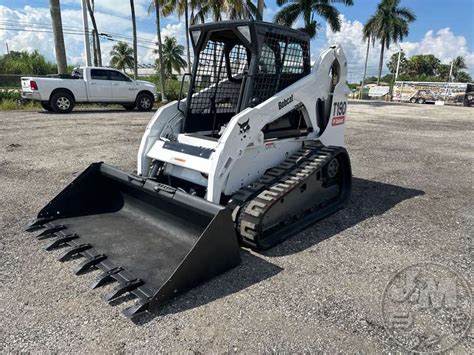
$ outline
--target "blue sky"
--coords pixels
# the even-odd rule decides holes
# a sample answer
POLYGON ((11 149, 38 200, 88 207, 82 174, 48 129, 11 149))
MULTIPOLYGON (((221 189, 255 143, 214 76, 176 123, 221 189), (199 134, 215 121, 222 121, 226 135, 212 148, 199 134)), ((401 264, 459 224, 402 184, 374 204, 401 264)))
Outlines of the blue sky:
MULTIPOLYGON (((444 62, 448 62, 453 56, 462 55, 466 57, 471 74, 474 74, 474 0, 455 0, 450 1, 440 0, 402 0, 402 5, 410 8, 417 14, 417 21, 410 26, 410 35, 402 42, 402 48, 410 55, 422 53, 431 53, 436 55, 444 62)), ((48 0, 0 0, 0 55, 6 52, 3 42, 8 42, 10 49, 18 50, 23 49, 31 50, 37 48, 51 60, 55 60, 52 48, 52 34, 43 26, 50 23, 48 7, 48 0), (44 32, 21 32, 17 30, 29 25, 43 28, 44 32)), ((331 33, 323 23, 316 39, 312 41, 312 51, 314 60, 321 49, 334 42, 341 43, 345 49, 350 63, 350 74, 355 81, 359 77, 365 54, 365 47, 360 35, 362 24, 375 12, 378 0, 354 0, 355 5, 351 7, 336 5, 343 15, 343 30, 339 33, 331 33)), ((129 0, 96 0, 97 21, 100 31, 116 33, 131 37, 131 27, 129 11, 129 0)), ((153 63, 154 55, 150 47, 155 35, 154 18, 146 12, 150 0, 135 0, 139 35, 141 41, 139 51, 139 60, 143 63, 153 63)), ((63 25, 72 29, 81 28, 80 0, 61 0, 63 25)), ((69 63, 82 64, 83 53, 82 36, 75 34, 66 34, 66 41, 69 63)), ((183 21, 175 16, 163 19, 164 35, 175 36, 184 45, 184 30, 183 21)), ((369 60, 369 74, 375 74, 379 48, 373 48, 369 60)), ((274 0, 267 0, 266 19, 271 21, 278 8, 274 0)), ((103 45, 104 61, 108 61, 108 53, 114 42, 105 41, 103 45)), ((399 47, 395 46, 388 52, 387 57, 397 51, 399 47)))

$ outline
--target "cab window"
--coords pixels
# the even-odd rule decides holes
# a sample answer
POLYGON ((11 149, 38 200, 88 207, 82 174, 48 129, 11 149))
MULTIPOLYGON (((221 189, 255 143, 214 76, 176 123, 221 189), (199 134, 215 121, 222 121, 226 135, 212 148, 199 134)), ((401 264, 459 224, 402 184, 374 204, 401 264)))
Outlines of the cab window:
POLYGON ((117 71, 109 71, 109 74, 110 80, 117 81, 125 81, 127 82, 131 80, 125 75, 117 71))
POLYGON ((91 69, 91 79, 96 80, 108 80, 107 70, 97 69, 91 69))
POLYGON ((83 76, 83 69, 81 68, 75 68, 72 72, 71 76, 75 78, 82 78, 83 76))

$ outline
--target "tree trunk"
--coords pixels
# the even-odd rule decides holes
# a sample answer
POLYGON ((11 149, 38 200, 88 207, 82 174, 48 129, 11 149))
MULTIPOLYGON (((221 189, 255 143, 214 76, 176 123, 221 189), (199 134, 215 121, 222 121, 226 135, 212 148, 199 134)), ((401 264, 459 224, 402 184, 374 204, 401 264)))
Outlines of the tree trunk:
POLYGON ((385 41, 383 38, 381 42, 381 47, 379 63, 378 73, 377 86, 380 84, 381 74, 382 74, 383 60, 384 53, 385 47, 385 41))
POLYGON ((67 64, 65 48, 64 39, 63 34, 62 23, 59 0, 50 0, 49 3, 52 22, 54 40, 55 50, 55 54, 57 63, 58 73, 61 74, 66 74, 67 68, 67 64))
POLYGON ((137 34, 136 21, 134 4, 134 0, 130 0, 131 14, 132 18, 133 36, 133 47, 134 67, 134 79, 136 80, 138 77, 138 71, 137 64, 138 66, 137 59, 137 34))
POLYGON ((191 73, 191 68, 190 51, 190 47, 189 28, 189 21, 188 6, 188 2, 189 1, 185 0, 185 27, 186 33, 187 53, 187 65, 188 73, 191 73))
POLYGON ((365 81, 366 76, 367 72, 368 59, 370 44, 370 38, 368 38, 367 41, 367 46, 365 62, 363 78, 362 79, 360 90, 359 99, 362 99, 363 97, 363 92, 365 81))
POLYGON ((165 90, 165 81, 164 68, 162 52, 162 42, 161 38, 160 19, 160 5, 159 0, 154 0, 155 7, 156 21, 157 38, 158 44, 159 66, 160 76, 160 80, 161 98, 163 102, 167 101, 165 90))
POLYGON ((257 20, 263 20, 264 4, 264 0, 258 0, 257 7, 257 20))
POLYGON ((94 59, 94 65, 97 66, 102 66, 102 64, 100 42, 97 26, 94 13, 94 10, 91 4, 91 0, 87 0, 87 6, 89 14, 93 27, 93 33, 95 44, 94 52, 95 50, 94 59))

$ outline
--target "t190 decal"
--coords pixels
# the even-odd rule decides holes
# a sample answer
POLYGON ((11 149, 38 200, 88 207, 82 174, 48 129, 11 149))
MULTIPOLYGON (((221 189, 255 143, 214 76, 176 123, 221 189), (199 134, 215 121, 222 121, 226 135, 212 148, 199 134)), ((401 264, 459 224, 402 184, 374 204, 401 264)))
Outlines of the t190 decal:
POLYGON ((347 102, 343 101, 344 102, 334 102, 333 105, 333 111, 332 126, 341 125, 339 124, 344 124, 345 120, 345 115, 347 106, 347 102))

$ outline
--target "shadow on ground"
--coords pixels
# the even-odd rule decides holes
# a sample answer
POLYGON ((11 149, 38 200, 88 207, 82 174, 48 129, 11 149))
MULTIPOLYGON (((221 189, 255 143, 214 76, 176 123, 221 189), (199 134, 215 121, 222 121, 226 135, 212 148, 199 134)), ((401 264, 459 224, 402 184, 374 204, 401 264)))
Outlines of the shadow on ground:
MULTIPOLYGON (((346 208, 308 228, 305 232, 300 233, 262 254, 271 257, 282 256, 300 252, 325 240, 371 217, 383 214, 402 201, 425 194, 420 190, 412 189, 384 183, 357 178, 353 178, 353 190, 351 199, 346 208)), ((180 296, 163 307, 158 316, 177 313, 200 306, 237 292, 274 276, 284 269, 242 249, 242 263, 237 267, 210 281, 203 284, 180 296)), ((150 314, 138 320, 135 324, 142 325, 152 320, 157 316, 150 314)))
POLYGON ((240 291, 248 287, 263 281, 276 275, 282 271, 282 268, 271 263, 243 249, 241 251, 242 263, 237 267, 179 296, 165 305, 157 315, 149 314, 135 321, 135 324, 142 325, 151 321, 157 316, 163 316, 169 314, 173 314, 198 307, 240 291))
MULTIPOLYGON (((45 111, 43 110, 38 111, 38 113, 48 115, 52 115, 60 117, 67 117, 71 115, 73 116, 76 115, 80 114, 81 115, 85 114, 110 113, 124 113, 137 114, 141 114, 145 113, 142 111, 134 110, 128 111, 124 109, 116 108, 112 108, 108 109, 105 107, 101 109, 93 108, 89 109, 85 108, 83 108, 71 111, 70 113, 64 114, 57 113, 45 111)), ((155 108, 148 112, 153 113, 158 109, 155 108)))
POLYGON ((282 256, 300 252, 345 230, 369 218, 383 214, 404 200, 410 199, 416 196, 424 195, 424 191, 358 178, 353 178, 352 183, 352 194, 348 205, 342 210, 316 223, 303 232, 298 234, 273 248, 263 253, 266 256, 282 256))

